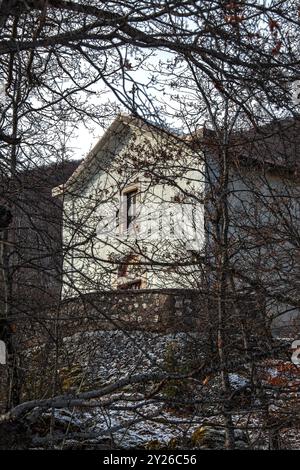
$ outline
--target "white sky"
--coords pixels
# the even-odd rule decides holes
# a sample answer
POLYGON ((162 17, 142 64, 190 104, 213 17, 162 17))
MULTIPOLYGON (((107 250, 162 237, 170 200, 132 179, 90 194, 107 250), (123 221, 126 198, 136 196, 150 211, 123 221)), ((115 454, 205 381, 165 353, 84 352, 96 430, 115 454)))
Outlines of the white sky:
MULTIPOLYGON (((91 128, 87 129, 83 124, 79 126, 76 132, 78 136, 73 138, 68 142, 68 146, 73 148, 72 157, 77 159, 85 157, 101 137, 105 131, 100 125, 96 127, 95 123, 87 121, 87 125, 91 128)), ((150 79, 153 73, 149 71, 147 72, 143 70, 132 70, 125 73, 139 84, 146 87, 147 94, 151 94, 154 102, 157 106, 165 100, 164 92, 171 92, 171 90, 166 84, 163 89, 161 85, 155 86, 149 86, 150 79)), ((159 61, 165 62, 173 56, 169 53, 161 51, 152 55, 148 62, 152 69, 159 66, 159 61)), ((117 102, 117 97, 111 92, 104 93, 99 93, 100 97, 98 99, 100 105, 110 101, 113 102, 117 102)), ((125 89, 131 97, 132 84, 129 80, 125 84, 125 89)), ((104 85, 101 83, 93 87, 93 91, 99 92, 104 90, 104 85)), ((169 112, 174 115, 174 105, 176 108, 176 103, 169 103, 170 108, 169 112)), ((106 128, 110 125, 113 120, 113 116, 105 121, 106 128)), ((122 104, 118 102, 121 112, 128 113, 128 112, 122 104)), ((135 61, 133 57, 129 57, 130 62, 135 66, 135 61)), ((176 119, 174 119, 170 126, 176 126, 176 119)), ((149 120, 151 120, 151 116, 149 116, 149 120)))

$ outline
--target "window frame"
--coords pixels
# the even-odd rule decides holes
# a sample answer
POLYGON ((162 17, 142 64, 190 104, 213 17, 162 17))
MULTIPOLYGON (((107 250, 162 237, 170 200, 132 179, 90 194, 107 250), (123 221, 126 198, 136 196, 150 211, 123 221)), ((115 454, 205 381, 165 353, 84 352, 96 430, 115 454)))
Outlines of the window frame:
POLYGON ((130 234, 130 232, 138 231, 138 224, 136 223, 137 215, 138 210, 137 210, 140 199, 140 182, 135 182, 130 184, 121 190, 120 194, 119 227, 119 234, 130 234), (129 224, 128 219, 128 197, 131 193, 135 195, 134 214, 129 224))

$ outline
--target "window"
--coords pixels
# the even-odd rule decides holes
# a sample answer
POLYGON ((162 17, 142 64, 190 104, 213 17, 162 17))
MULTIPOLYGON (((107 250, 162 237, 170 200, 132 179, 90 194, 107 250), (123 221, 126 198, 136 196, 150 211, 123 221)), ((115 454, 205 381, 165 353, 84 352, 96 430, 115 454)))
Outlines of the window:
POLYGON ((142 283, 142 281, 140 280, 132 280, 134 281, 123 283, 118 285, 118 289, 125 290, 137 290, 141 289, 142 283))
POLYGON ((120 225, 120 211, 121 210, 117 209, 115 215, 115 216, 116 227, 117 231, 120 225))
POLYGON ((126 262, 122 263, 121 263, 118 268, 118 277, 125 277, 127 275, 128 269, 128 263, 126 262))
POLYGON ((141 267, 139 263, 140 259, 139 255, 133 254, 128 254, 122 259, 116 260, 118 264, 116 286, 119 289, 137 290, 146 287, 146 283, 145 274, 141 271, 141 267))
POLYGON ((133 227, 134 222, 136 218, 136 207, 137 193, 137 189, 133 190, 125 193, 126 201, 126 229, 129 230, 133 227))
POLYGON ((121 190, 120 195, 120 207, 118 215, 119 221, 118 229, 118 233, 126 236, 130 236, 138 230, 137 222, 138 216, 138 205, 140 193, 140 187, 139 182, 135 181, 126 187, 121 190))
POLYGON ((138 265, 138 256, 136 255, 131 255, 131 254, 124 257, 118 267, 118 277, 124 277, 128 275, 128 271, 134 271, 134 265, 138 265))

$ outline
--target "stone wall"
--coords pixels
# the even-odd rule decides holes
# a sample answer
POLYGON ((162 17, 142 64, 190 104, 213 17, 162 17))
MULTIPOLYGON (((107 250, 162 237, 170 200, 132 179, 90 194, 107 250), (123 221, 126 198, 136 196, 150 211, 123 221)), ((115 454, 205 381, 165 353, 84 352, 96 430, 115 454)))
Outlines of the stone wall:
MULTIPOLYGON (((165 334, 183 332, 199 332, 209 340, 214 340, 218 326, 217 303, 213 294, 192 290, 185 289, 145 290, 132 291, 109 291, 86 294, 80 297, 65 300, 58 305, 42 311, 32 311, 18 319, 17 332, 22 350, 46 343, 60 341, 67 336, 84 332, 115 330, 130 331, 134 330, 165 334)), ((229 336, 233 338, 246 331, 248 335, 264 337, 267 333, 263 303, 254 298, 241 297, 227 300, 228 317, 224 326, 229 336)))
MULTIPOLYGON (((159 364, 163 367, 166 355, 174 354, 181 358, 187 356, 197 361, 202 357, 216 359, 217 310, 215 297, 205 292, 172 289, 166 290, 113 291, 88 294, 80 297, 66 300, 57 305, 42 311, 32 311, 18 319, 16 333, 20 347, 20 370, 24 375, 22 382, 22 400, 52 395, 54 381, 56 390, 63 392, 67 390, 68 385, 93 386, 130 373, 148 369, 159 364)), ((240 298, 228 300, 228 321, 225 326, 230 342, 230 355, 242 350, 241 331, 247 330, 252 335, 260 337, 265 348, 264 322, 261 322, 262 312, 258 310, 255 299, 240 298)), ((2 366, 2 379, 4 379, 4 370, 2 366)))
POLYGON ((117 329, 122 330, 136 330, 163 333, 194 331, 196 327, 203 329, 207 316, 207 307, 205 298, 201 293, 191 290, 172 290, 163 290, 113 291, 87 294, 76 298, 65 300, 58 306, 39 312, 31 312, 24 322, 19 322, 20 336, 25 337, 24 348, 45 342, 50 337, 63 337, 80 332, 86 331, 111 330, 117 329))

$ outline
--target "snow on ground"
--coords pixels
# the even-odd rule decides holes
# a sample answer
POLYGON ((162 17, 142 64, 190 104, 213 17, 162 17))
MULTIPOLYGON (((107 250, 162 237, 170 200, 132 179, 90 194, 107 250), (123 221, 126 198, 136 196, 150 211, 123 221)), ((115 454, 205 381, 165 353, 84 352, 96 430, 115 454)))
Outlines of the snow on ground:
MULTIPOLYGON (((191 436, 196 429, 204 425, 222 426, 223 422, 220 412, 220 398, 221 382, 219 376, 214 375, 206 381, 192 383, 194 396, 202 401, 200 405, 190 410, 173 408, 159 401, 144 398, 146 391, 138 388, 126 389, 121 393, 106 397, 97 402, 92 402, 89 409, 56 410, 56 420, 66 423, 64 442, 65 447, 71 441, 74 426, 85 433, 92 446, 105 441, 108 447, 112 445, 123 448, 140 447, 150 442, 158 441, 162 445, 168 445, 172 440, 191 436)), ((64 339, 63 347, 70 367, 79 366, 80 383, 85 387, 98 388, 136 373, 157 370, 166 370, 166 361, 171 351, 172 360, 180 362, 188 344, 197 349, 198 336, 181 333, 167 335, 137 331, 133 331, 128 335, 121 331, 83 332, 64 339)), ((299 410, 300 388, 300 369, 288 362, 273 359, 259 363, 257 370, 260 378, 267 387, 268 396, 274 404, 268 409, 274 419, 281 416, 284 424, 285 403, 295 408, 295 413, 299 410)), ((248 436, 254 448, 267 448, 268 433, 264 429, 264 411, 260 399, 251 400, 250 375, 245 366, 241 371, 234 371, 229 374, 229 381, 237 401, 233 410, 234 422, 241 431, 247 429, 248 436), (250 388, 250 402, 248 393, 250 388)), ((283 448, 300 449, 299 431, 288 424, 280 433, 283 448)), ((82 391, 81 385, 75 391, 82 391)), ((294 409, 290 407, 289 414, 294 409)))

